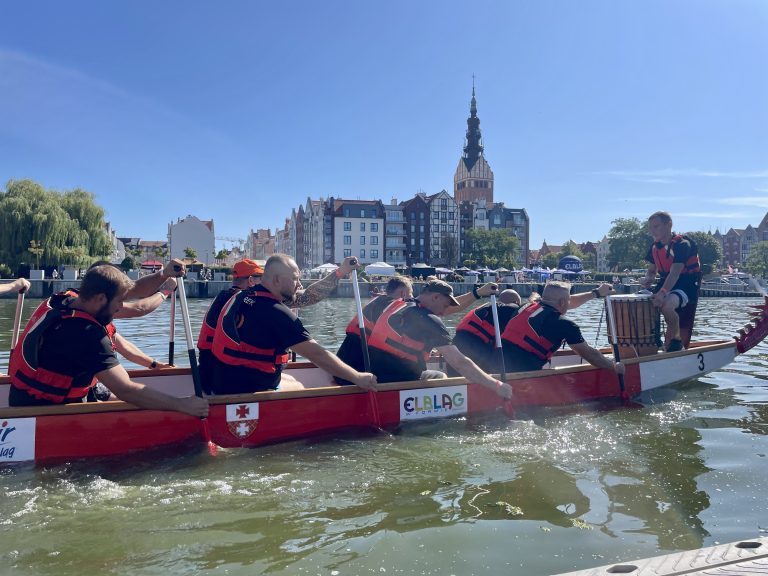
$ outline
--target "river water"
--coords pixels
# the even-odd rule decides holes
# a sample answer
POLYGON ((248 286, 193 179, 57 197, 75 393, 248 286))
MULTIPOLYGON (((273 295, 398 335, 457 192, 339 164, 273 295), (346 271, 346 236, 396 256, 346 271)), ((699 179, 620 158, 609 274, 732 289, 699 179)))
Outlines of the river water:
MULTIPOLYGON (((211 458, 202 447, 130 458, 75 462, 48 467, 22 466, 0 469, 0 574, 7 575, 256 575, 462 575, 495 574, 545 575, 764 535, 768 528, 768 346, 761 344, 725 369, 656 394, 638 407, 539 414, 531 420, 440 421, 407 427, 393 435, 375 433, 310 440, 251 450, 223 450, 211 458)), ((700 302, 696 336, 727 339, 747 320, 747 305, 761 302, 755 299, 704 299, 700 302)), ((324 346, 336 348, 354 308, 350 299, 332 299, 300 312, 307 328, 324 346)), ((167 356, 168 303, 148 318, 118 322, 118 330, 154 357, 167 356)), ((589 344, 605 344, 605 328, 598 329, 601 307, 593 302, 569 313, 582 325, 589 344)), ((0 370, 5 370, 15 301, 0 299, 0 370)), ((195 332, 209 300, 191 300, 190 306, 195 332)), ((187 364, 181 322, 177 327, 177 364, 187 364)), ((27 303, 25 317, 37 303, 27 303)), ((446 319, 454 327, 458 316, 446 319)))

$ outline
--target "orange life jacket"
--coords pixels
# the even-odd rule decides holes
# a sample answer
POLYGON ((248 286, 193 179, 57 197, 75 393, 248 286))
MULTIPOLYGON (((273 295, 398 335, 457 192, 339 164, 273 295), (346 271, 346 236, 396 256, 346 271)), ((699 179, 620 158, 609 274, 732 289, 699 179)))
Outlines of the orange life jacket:
POLYGON ((510 319, 501 335, 502 340, 511 343, 545 361, 550 359, 557 347, 555 343, 539 335, 530 324, 531 318, 543 313, 548 313, 544 307, 538 302, 534 302, 522 307, 516 316, 510 319))
POLYGON ((430 351, 426 349, 426 344, 400 333, 399 329, 402 327, 404 312, 410 308, 419 305, 415 302, 398 299, 389 304, 373 327, 368 343, 369 347, 373 348, 410 362, 426 361, 429 357, 430 351))
POLYGON ((481 306, 467 313, 456 328, 456 332, 467 332, 479 338, 485 345, 495 339, 495 329, 494 324, 486 319, 482 319, 477 313, 484 306, 481 306))
POLYGON ((95 377, 88 381, 75 386, 74 377, 42 368, 38 365, 38 356, 40 339, 49 328, 61 322, 74 318, 81 318, 92 322, 112 338, 114 334, 114 325, 111 332, 88 313, 67 307, 66 300, 76 294, 68 291, 53 296, 41 303, 32 315, 17 345, 12 354, 9 369, 12 385, 38 399, 59 403, 81 399, 87 395, 88 391, 96 382, 95 377))
POLYGON ((269 374, 277 373, 277 367, 288 363, 290 356, 285 349, 279 351, 275 348, 266 349, 253 346, 241 340, 238 331, 238 325, 241 321, 241 308, 246 297, 255 300, 254 308, 263 305, 271 305, 279 299, 266 291, 249 291, 237 291, 225 304, 218 318, 211 349, 215 357, 225 364, 250 368, 269 374))
MULTIPOLYGON (((366 331, 366 335, 370 335, 371 332, 378 318, 372 318, 376 314, 372 310, 385 301, 378 300, 383 298, 393 302, 392 296, 380 295, 366 305, 363 309, 363 313, 364 327, 366 331)), ((345 330, 345 334, 360 336, 360 331, 357 313, 348 324, 345 330)))
POLYGON ((198 350, 211 350, 218 319, 221 312, 228 300, 241 289, 233 286, 226 290, 223 290, 218 294, 206 313, 203 323, 202 323, 197 344, 198 350))
POLYGON ((673 235, 667 246, 657 242, 652 245, 652 254, 653 260, 658 272, 662 275, 668 275, 674 262, 674 255, 675 245, 679 243, 683 240, 687 240, 691 246, 691 252, 688 259, 685 263, 681 274, 698 274, 700 270, 700 262, 697 251, 697 247, 693 239, 686 235, 673 235))

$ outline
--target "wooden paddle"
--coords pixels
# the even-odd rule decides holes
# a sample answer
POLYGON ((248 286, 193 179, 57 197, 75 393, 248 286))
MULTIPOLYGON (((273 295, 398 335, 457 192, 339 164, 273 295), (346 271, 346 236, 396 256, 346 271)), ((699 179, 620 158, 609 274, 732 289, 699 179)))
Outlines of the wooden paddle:
MULTIPOLYGON (((612 303, 612 296, 605 296, 605 305, 607 313, 607 316, 611 331, 612 349, 613 349, 614 359, 617 363, 621 361, 619 350, 616 323, 612 303)), ((626 399, 625 390, 624 374, 618 373, 618 381, 622 399, 626 399)))
POLYGON ((24 300, 24 295, 26 291, 26 288, 21 288, 18 293, 12 336, 11 343, 11 354, 13 351, 18 341, 20 330, 22 312, 24 300))
MULTIPOLYGON (((501 373, 500 371, 500 378, 501 382, 506 383, 506 372, 504 356, 502 343, 500 326, 498 316, 497 302, 496 295, 491 295, 490 299, 495 335, 495 346, 499 356, 501 373)), ((512 403, 510 399, 505 399, 503 404, 505 413, 512 419, 514 416, 514 411, 512 403)))
MULTIPOLYGON (((371 369, 370 360, 361 299, 358 282, 357 270, 352 270, 351 278, 352 282, 357 311, 358 323, 360 334, 361 346, 365 371, 370 373, 371 369)), ((376 394, 375 390, 369 390, 368 395, 371 409, 373 413, 373 417, 376 427, 382 430, 376 394)))
POLYGON ((172 366, 174 365, 175 328, 176 297, 176 291, 174 290, 171 294, 169 338, 168 349, 168 364, 172 366))
MULTIPOLYGON (((178 289, 187 347, 192 375, 195 394, 202 399, 203 396, 198 365, 192 337, 191 327, 183 277, 179 277, 177 285, 178 289)), ((209 453, 214 457, 217 452, 217 447, 212 441, 208 422, 206 418, 201 418, 202 431, 204 440, 207 442, 209 453)))

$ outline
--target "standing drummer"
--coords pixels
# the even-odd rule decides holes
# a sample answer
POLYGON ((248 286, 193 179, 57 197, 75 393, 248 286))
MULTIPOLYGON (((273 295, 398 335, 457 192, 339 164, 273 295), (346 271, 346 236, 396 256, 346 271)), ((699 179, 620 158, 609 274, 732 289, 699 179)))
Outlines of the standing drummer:
POLYGON ((654 241, 645 257, 649 264, 647 274, 640 282, 645 288, 650 288, 658 273, 659 279, 654 288, 653 304, 660 308, 667 326, 665 338, 665 351, 670 352, 678 351, 689 346, 697 304, 700 282, 700 262, 695 242, 689 236, 672 233, 672 216, 666 211, 657 211, 648 218, 648 228, 654 241))

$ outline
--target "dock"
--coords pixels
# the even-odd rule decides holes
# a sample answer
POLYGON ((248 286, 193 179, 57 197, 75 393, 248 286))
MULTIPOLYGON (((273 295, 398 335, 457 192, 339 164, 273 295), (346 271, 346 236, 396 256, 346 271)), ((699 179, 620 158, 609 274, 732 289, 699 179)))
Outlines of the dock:
POLYGON ((747 540, 688 551, 669 554, 633 561, 612 564, 585 570, 563 573, 555 576, 611 576, 615 574, 623 574, 633 576, 739 576, 768 575, 768 538, 759 538, 752 540, 747 540))

